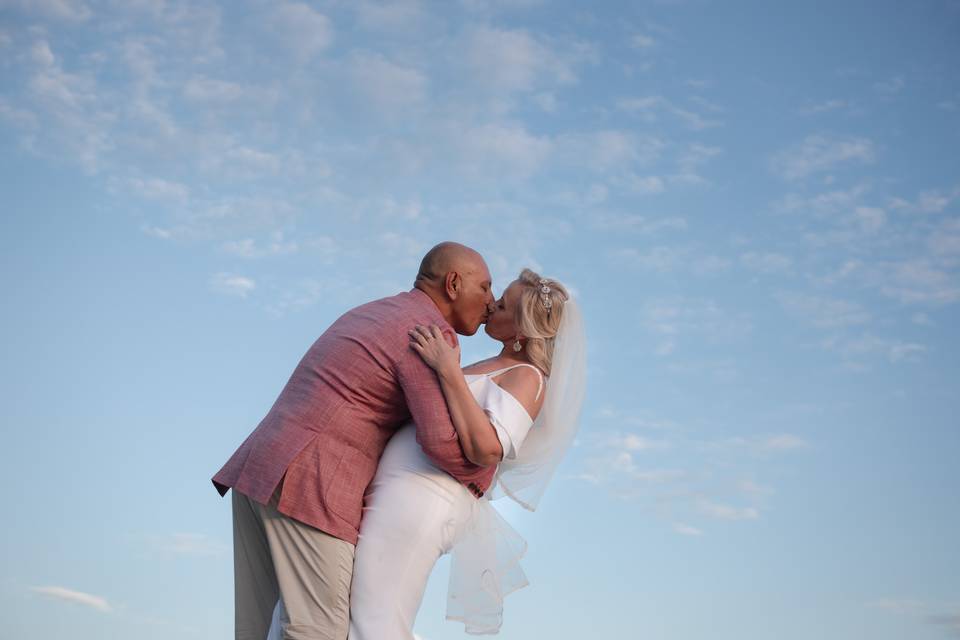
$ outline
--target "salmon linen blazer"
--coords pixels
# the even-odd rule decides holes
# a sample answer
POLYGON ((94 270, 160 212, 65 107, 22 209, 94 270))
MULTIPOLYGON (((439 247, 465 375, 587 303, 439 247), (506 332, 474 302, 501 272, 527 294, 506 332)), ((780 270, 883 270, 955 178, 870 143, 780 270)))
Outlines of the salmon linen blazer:
POLYGON ((417 325, 436 324, 456 342, 455 334, 429 296, 417 289, 355 307, 336 320, 306 352, 268 413, 212 480, 222 496, 230 488, 266 505, 282 482, 277 509, 283 514, 353 544, 357 542, 364 492, 374 475, 383 449, 398 427, 412 419, 416 425, 416 439, 433 463, 469 488, 478 497, 488 490, 497 466, 479 467, 465 458, 436 375, 409 346, 408 330, 417 325))

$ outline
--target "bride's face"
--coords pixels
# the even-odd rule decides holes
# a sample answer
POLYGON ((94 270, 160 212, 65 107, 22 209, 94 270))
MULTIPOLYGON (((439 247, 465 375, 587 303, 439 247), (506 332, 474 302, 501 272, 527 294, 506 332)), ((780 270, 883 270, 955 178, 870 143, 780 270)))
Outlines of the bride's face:
POLYGON ((492 338, 501 342, 514 339, 519 332, 515 322, 517 304, 519 300, 522 284, 516 279, 505 289, 500 299, 495 301, 493 305, 493 310, 489 315, 485 327, 485 332, 492 338))

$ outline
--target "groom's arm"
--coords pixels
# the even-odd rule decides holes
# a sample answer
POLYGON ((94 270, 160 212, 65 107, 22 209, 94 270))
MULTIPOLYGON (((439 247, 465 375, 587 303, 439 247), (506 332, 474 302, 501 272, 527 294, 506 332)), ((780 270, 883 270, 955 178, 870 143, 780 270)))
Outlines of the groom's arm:
POLYGON ((416 438, 424 452, 434 464, 462 483, 474 478, 481 467, 469 461, 464 453, 455 428, 453 424, 436 374, 411 348, 399 361, 397 367, 398 379, 416 428, 416 438))

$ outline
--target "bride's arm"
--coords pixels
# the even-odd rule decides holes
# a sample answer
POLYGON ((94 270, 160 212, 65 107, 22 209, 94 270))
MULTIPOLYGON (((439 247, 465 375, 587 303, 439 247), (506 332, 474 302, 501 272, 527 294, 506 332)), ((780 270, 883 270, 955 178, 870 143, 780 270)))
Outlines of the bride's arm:
POLYGON ((503 447, 490 420, 469 389, 459 363, 459 348, 448 344, 439 328, 435 326, 428 328, 419 326, 410 332, 411 345, 429 366, 436 370, 452 422, 458 434, 465 456, 473 463, 482 466, 490 466, 499 463, 503 457, 503 447))

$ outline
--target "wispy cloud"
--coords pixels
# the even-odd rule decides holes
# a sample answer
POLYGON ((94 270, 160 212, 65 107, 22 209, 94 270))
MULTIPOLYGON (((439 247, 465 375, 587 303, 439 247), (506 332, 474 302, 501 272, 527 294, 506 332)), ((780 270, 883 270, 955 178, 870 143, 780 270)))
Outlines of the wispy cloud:
POLYGON ((671 297, 647 301, 642 307, 640 317, 642 327, 657 338, 656 354, 661 355, 670 355, 678 342, 692 337, 703 339, 712 343, 729 341, 741 338, 751 332, 752 324, 748 316, 742 312, 725 310, 713 300, 684 297, 671 297))
POLYGON ((59 586, 41 586, 37 587, 30 587, 30 591, 55 599, 73 603, 98 610, 105 613, 109 613, 113 610, 111 606, 105 598, 87 593, 74 590, 59 586))
POLYGON ((85 21, 92 15, 91 9, 85 3, 78 0, 10 0, 9 4, 17 5, 22 9, 55 19, 69 21, 85 21))
POLYGON ((701 529, 687 524, 676 522, 673 526, 673 530, 677 533, 686 536, 702 536, 703 532, 701 529))
POLYGON ((726 520, 754 520, 758 518, 760 514, 758 509, 754 507, 739 507, 703 500, 698 503, 698 508, 701 513, 715 519, 726 520))
POLYGON ((750 251, 742 253, 739 257, 739 262, 747 269, 756 272, 766 274, 773 274, 782 273, 789 270, 793 264, 793 259, 789 256, 777 252, 769 251, 750 251))
POLYGON ((942 190, 940 189, 926 190, 918 194, 914 199, 910 200, 899 197, 892 198, 889 205, 893 209, 910 213, 935 214, 941 213, 960 197, 960 186, 942 190))
POLYGON ((815 327, 827 329, 833 328, 867 324, 871 322, 872 318, 870 312, 861 305, 854 301, 798 292, 782 292, 775 295, 785 310, 815 327))
POLYGON ((907 86, 903 76, 897 75, 881 81, 874 83, 874 88, 879 94, 890 97, 899 93, 907 86))
MULTIPOLYGON (((624 98, 617 101, 617 107, 622 111, 633 114, 648 123, 656 123, 665 115, 675 118, 687 128, 694 131, 701 131, 722 125, 721 121, 692 108, 678 106, 677 104, 661 95, 652 95, 629 98, 624 98)), ((698 101, 698 106, 702 107, 706 106, 709 111, 716 112, 721 109, 715 105, 698 101)))
POLYGON ((256 288, 256 284, 254 280, 247 277, 229 273, 222 272, 216 274, 211 278, 210 285, 214 291, 222 294, 244 298, 256 288))
POLYGON ((801 115, 812 116, 848 108, 850 107, 848 100, 836 99, 831 99, 819 102, 811 102, 797 110, 801 115))
POLYGON ((298 2, 280 2, 273 7, 272 21, 276 28, 274 33, 279 43, 288 48, 294 56, 302 61, 306 61, 332 44, 334 37, 334 29, 330 19, 307 4, 298 2))
POLYGON ((608 406, 601 409, 595 419, 618 427, 608 430, 596 430, 579 438, 580 468, 571 476, 623 499, 634 501, 664 520, 665 524, 681 535, 704 535, 709 529, 708 523, 720 520, 748 522, 758 519, 776 492, 773 487, 757 480, 758 470, 775 458, 782 462, 787 455, 795 455, 811 447, 807 440, 795 434, 786 432, 724 437, 697 438, 702 429, 672 423, 664 424, 642 412, 636 415, 608 406))
POLYGON ((159 550, 180 555, 201 556, 207 556, 222 555, 228 551, 229 547, 221 542, 205 534, 191 533, 174 533, 169 535, 149 537, 150 543, 159 550))
POLYGON ((466 60, 473 73, 491 90, 505 92, 530 91, 538 87, 573 83, 578 79, 570 59, 542 39, 524 29, 506 29, 490 27, 481 27, 471 31, 466 43, 466 60))
POLYGON ((811 175, 835 169, 843 165, 872 163, 876 158, 875 144, 870 140, 862 137, 832 137, 818 134, 809 136, 798 145, 782 151, 773 157, 771 164, 773 170, 783 178, 792 181, 803 179, 811 175))

